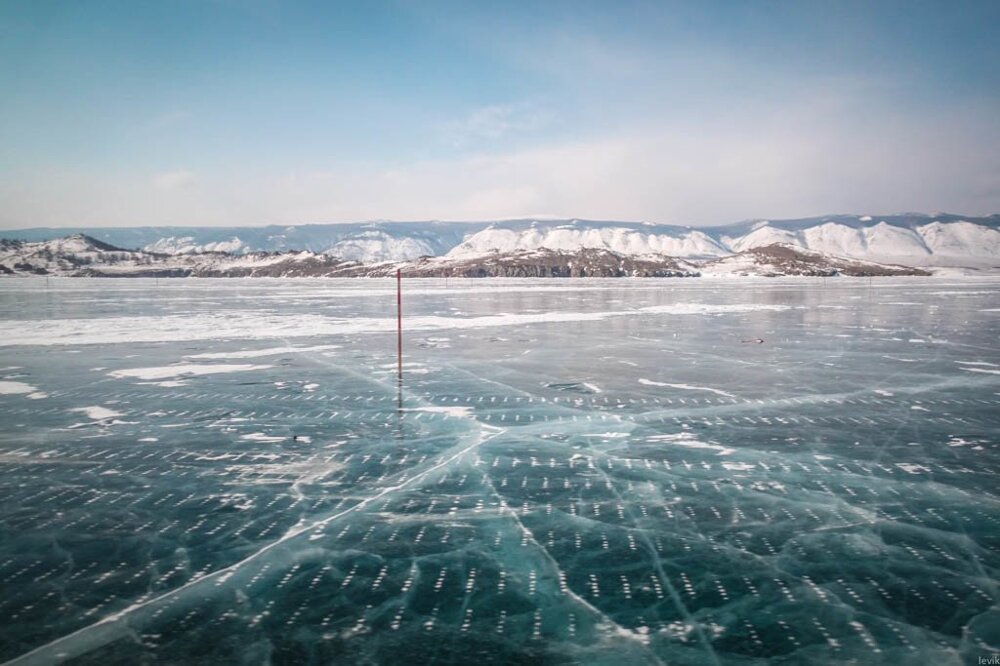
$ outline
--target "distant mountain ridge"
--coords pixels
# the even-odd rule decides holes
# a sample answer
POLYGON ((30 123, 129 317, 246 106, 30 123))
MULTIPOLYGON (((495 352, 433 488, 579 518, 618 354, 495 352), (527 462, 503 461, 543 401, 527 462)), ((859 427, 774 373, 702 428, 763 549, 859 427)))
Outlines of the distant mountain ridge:
POLYGON ((519 219, 488 222, 372 222, 341 224, 315 224, 255 227, 148 227, 64 229, 40 228, 0 232, 0 237, 31 242, 52 240, 70 234, 80 234, 119 248, 131 248, 154 254, 183 255, 216 252, 250 255, 255 253, 298 251, 369 264, 390 261, 411 261, 428 256, 470 259, 481 256, 547 250, 562 254, 596 249, 631 258, 660 254, 685 260, 704 261, 778 243, 806 250, 861 260, 919 265, 991 266, 1000 261, 1000 215, 973 217, 943 213, 935 214, 908 213, 892 215, 835 215, 785 220, 753 220, 713 227, 694 227, 635 222, 584 220, 519 219))
POLYGON ((604 249, 585 248, 573 250, 530 249, 494 250, 481 254, 468 254, 468 247, 457 253, 406 261, 365 263, 307 251, 255 252, 240 255, 217 251, 169 254, 119 248, 82 234, 76 234, 62 238, 35 242, 0 239, 0 275, 17 276, 98 277, 391 277, 398 271, 409 277, 668 277, 731 276, 892 276, 932 274, 919 268, 851 259, 779 243, 701 261, 688 261, 660 253, 628 255, 604 249))

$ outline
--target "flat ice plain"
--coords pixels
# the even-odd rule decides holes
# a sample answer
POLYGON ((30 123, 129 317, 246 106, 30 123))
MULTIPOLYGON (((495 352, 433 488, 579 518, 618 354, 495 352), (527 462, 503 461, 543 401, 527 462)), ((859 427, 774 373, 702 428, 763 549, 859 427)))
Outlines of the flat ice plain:
POLYGON ((1000 650, 1000 475, 1000 279, 897 279, 404 281, 405 367, 401 394, 395 381, 395 284, 379 280, 1 280, 0 300, 0 661, 13 663, 510 664, 974 663, 1000 650))

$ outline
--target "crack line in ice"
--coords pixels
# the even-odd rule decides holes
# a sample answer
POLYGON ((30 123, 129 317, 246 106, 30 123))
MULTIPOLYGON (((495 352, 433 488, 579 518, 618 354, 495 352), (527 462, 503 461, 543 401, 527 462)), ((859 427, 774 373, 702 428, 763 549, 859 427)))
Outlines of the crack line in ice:
POLYGON ((388 486, 352 506, 329 517, 292 528, 281 537, 239 561, 194 580, 188 582, 155 598, 132 605, 62 637, 49 642, 7 662, 4 666, 15 666, 31 664, 49 664, 85 654, 125 635, 128 630, 127 622, 129 615, 158 603, 178 596, 183 592, 203 586, 209 582, 233 573, 290 540, 356 511, 387 495, 403 490, 432 473, 452 463, 506 430, 480 423, 474 419, 469 419, 481 427, 475 441, 434 465, 394 486, 388 486))
POLYGON ((963 367, 959 369, 970 372, 1000 375, 1000 369, 993 369, 974 367, 963 367))
POLYGON ((690 390, 710 392, 716 394, 726 397, 735 398, 736 396, 730 393, 720 390, 708 387, 704 387, 685 384, 679 384, 659 382, 641 378, 637 380, 642 385, 675 388, 685 390, 690 390))
MULTIPOLYGON (((557 579, 559 573, 565 573, 551 553, 537 540, 533 532, 519 518, 516 511, 509 507, 504 496, 497 489, 488 475, 483 477, 493 494, 499 498, 501 509, 510 516, 530 543, 536 548, 557 572, 557 579)), ((616 635, 625 637, 643 647, 657 663, 664 664, 642 639, 616 621, 609 615, 590 603, 579 595, 567 584, 564 589, 567 595, 579 604, 614 627, 616 635)))
MULTIPOLYGON (((843 401, 854 398, 870 397, 870 389, 866 387, 852 391, 837 393, 814 393, 806 395, 792 395, 782 397, 741 402, 737 400, 733 402, 701 406, 685 405, 667 406, 636 413, 637 417, 646 416, 650 417, 665 416, 715 415, 749 411, 756 412, 765 407, 787 407, 794 410, 795 406, 821 404, 827 401, 843 401), (797 404, 789 402, 793 397, 797 404)), ((900 398, 916 396, 925 393, 941 391, 954 388, 967 388, 969 384, 969 377, 947 379, 931 383, 925 383, 918 387, 891 387, 896 396, 900 398)), ((884 378, 882 383, 893 377, 895 373, 884 378)), ((983 378, 983 384, 991 383, 988 378, 983 378)), ((931 364, 932 360, 917 367, 931 364)))
MULTIPOLYGON (((663 583, 668 591, 675 605, 689 625, 693 627, 698 638, 712 662, 716 666, 720 665, 718 657, 708 639, 705 635, 700 623, 695 621, 691 613, 672 584, 663 567, 662 559, 645 531, 639 530, 640 537, 651 554, 657 570, 663 583)), ((633 527, 637 527, 635 518, 632 514, 631 504, 623 498, 609 475, 600 465, 595 465, 596 469, 604 479, 606 485, 614 494, 622 506, 627 507, 626 511, 633 527)), ((601 453, 595 449, 588 439, 587 449, 594 458, 601 458, 601 453)))

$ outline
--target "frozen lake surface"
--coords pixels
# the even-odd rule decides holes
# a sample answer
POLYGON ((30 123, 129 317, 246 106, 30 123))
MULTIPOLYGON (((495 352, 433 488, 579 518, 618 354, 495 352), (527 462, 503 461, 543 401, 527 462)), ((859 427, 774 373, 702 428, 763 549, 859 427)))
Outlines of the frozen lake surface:
POLYGON ((0 660, 18 664, 81 663, 593 664, 868 663, 974 663, 1000 646, 1000 476, 1000 280, 928 279, 409 281, 404 284, 405 364, 401 394, 395 378, 395 284, 378 280, 1 280, 0 303, 0 660))

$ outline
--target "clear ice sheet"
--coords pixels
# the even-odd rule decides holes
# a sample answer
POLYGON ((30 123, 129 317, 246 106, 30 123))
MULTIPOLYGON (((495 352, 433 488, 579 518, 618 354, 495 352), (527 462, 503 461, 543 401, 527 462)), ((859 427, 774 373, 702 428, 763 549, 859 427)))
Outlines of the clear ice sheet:
POLYGON ((31 385, 37 394, 0 393, 0 660, 16 663, 558 663, 976 663, 1000 645, 998 488, 1000 415, 1000 281, 985 279, 808 280, 406 281, 403 301, 407 320, 436 322, 406 333, 404 385, 396 386, 394 335, 373 326, 359 332, 351 320, 393 322, 395 299, 391 281, 173 280, 8 280, 0 283, 1 332, 12 338, 59 318, 85 324, 91 344, 10 345, 0 338, 1 379, 31 385), (196 323, 207 316, 283 323, 278 332, 256 329, 237 339, 213 336, 211 329, 179 342, 165 329, 146 342, 95 344, 103 320, 196 323), (212 374, 152 378, 117 372, 174 365, 249 365, 212 374), (343 333, 286 332, 318 316, 346 322, 343 333), (529 322, 466 326, 476 318, 536 314, 529 322), (544 320, 560 313, 614 315, 544 320))

